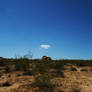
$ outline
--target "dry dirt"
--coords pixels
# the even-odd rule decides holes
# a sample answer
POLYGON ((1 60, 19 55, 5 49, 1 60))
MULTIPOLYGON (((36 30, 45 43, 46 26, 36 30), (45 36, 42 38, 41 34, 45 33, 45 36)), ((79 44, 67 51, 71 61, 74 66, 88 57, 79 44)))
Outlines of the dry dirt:
MULTIPOLYGON (((92 71, 90 71, 90 67, 81 67, 76 69, 78 70, 76 71, 64 70, 63 73, 64 71, 65 78, 59 78, 61 77, 57 78, 55 78, 51 81, 54 82, 58 85, 58 89, 61 89, 65 92, 72 92, 73 87, 74 89, 78 89, 82 90, 79 92, 92 92, 92 71), (88 71, 80 71, 81 68, 86 69, 88 69, 88 71)), ((7 87, 2 87, 1 85, 0 89, 0 92, 35 92, 33 91, 37 89, 34 88, 34 90, 31 86, 31 84, 34 80, 34 77, 32 76, 24 76, 23 77, 22 72, 15 72, 11 73, 5 74, 4 75, 0 77, 0 85, 4 84, 2 83, 9 82, 11 85, 7 87), (20 74, 20 76, 17 76, 17 74, 20 74)))

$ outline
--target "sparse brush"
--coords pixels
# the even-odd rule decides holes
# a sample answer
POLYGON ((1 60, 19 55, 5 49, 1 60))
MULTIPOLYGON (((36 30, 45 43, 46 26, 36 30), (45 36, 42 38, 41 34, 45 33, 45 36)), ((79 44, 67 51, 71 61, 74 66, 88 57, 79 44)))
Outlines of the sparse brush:
POLYGON ((10 78, 11 76, 9 73, 8 77, 10 78))
POLYGON ((71 68, 71 71, 77 71, 77 69, 75 68, 71 68))
POLYGON ((2 77, 2 73, 0 73, 0 77, 2 77))
POLYGON ((1 84, 0 87, 7 87, 12 85, 8 82, 4 82, 6 83, 1 84))
POLYGON ((15 70, 18 71, 25 71, 29 70, 30 66, 28 61, 25 59, 21 59, 17 60, 17 62, 15 64, 15 70))
POLYGON ((64 74, 61 70, 57 69, 56 72, 56 77, 60 77, 65 78, 64 74))
POLYGON ((72 92, 80 92, 81 90, 81 88, 77 86, 75 86, 72 88, 72 92))
POLYGON ((32 76, 33 74, 33 72, 31 71, 26 71, 22 74, 25 76, 32 76))
POLYGON ((88 71, 88 69, 82 69, 79 71, 88 71))
POLYGON ((10 67, 8 66, 5 67, 5 72, 8 73, 10 72, 10 67))
POLYGON ((20 74, 15 75, 18 77, 22 75, 20 74))
POLYGON ((80 89, 75 89, 77 88, 73 89, 73 91, 71 92, 80 92, 80 89))
POLYGON ((39 88, 37 92, 56 92, 54 91, 56 87, 54 83, 53 85, 50 81, 50 80, 47 79, 43 77, 44 78, 42 78, 38 77, 40 78, 35 78, 35 86, 39 88))
POLYGON ((43 61, 40 62, 36 64, 35 65, 34 69, 32 70, 35 72, 34 77, 34 83, 33 83, 35 87, 38 87, 40 89, 36 92, 54 92, 54 91, 56 87, 56 85, 51 82, 51 80, 53 77, 49 71, 48 72, 49 66, 48 68, 49 64, 47 61, 41 62, 43 61))
POLYGON ((92 73, 92 68, 90 70, 92 73))

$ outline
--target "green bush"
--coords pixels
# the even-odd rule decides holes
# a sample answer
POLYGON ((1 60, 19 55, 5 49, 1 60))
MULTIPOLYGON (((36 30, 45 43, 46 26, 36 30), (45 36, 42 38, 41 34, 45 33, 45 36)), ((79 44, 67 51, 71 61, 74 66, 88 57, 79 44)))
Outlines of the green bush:
POLYGON ((82 69, 79 71, 88 71, 88 69, 82 69))
POLYGON ((71 68, 71 71, 77 71, 77 69, 75 68, 71 68))

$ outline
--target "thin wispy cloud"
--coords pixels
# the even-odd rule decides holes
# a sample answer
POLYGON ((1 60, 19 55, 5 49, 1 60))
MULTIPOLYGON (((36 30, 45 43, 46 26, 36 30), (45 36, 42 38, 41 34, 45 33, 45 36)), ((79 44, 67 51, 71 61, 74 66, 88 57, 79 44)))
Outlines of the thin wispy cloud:
POLYGON ((40 45, 40 48, 47 49, 51 48, 51 46, 49 45, 40 45))

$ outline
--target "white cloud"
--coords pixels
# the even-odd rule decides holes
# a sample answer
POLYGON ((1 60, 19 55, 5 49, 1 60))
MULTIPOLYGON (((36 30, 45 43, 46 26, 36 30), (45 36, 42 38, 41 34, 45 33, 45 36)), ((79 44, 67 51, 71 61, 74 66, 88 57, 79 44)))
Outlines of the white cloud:
POLYGON ((48 49, 52 46, 48 45, 40 45, 41 48, 46 49, 48 49))

